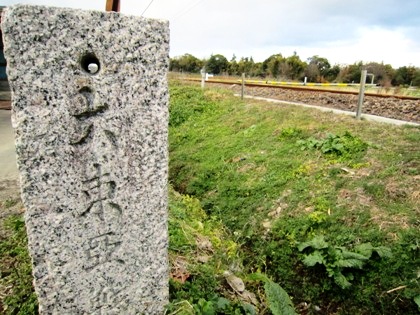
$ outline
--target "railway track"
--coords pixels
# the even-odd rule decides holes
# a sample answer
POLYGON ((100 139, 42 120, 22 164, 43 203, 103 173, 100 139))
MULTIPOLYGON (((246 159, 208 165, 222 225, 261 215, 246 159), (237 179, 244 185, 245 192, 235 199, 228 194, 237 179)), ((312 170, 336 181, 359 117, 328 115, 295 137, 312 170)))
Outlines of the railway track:
MULTIPOLYGON (((245 86, 250 87, 261 87, 274 88, 313 92, 326 93, 342 94, 351 95, 358 95, 359 93, 355 91, 343 91, 331 89, 322 89, 310 86, 305 86, 298 84, 287 83, 271 81, 265 81, 245 80, 245 86)), ((418 97, 399 95, 393 95, 373 93, 365 92, 365 96, 372 96, 382 98, 395 98, 405 100, 420 100, 420 98, 418 97)), ((206 81, 206 83, 215 84, 223 84, 228 85, 237 84, 241 84, 241 80, 224 80, 210 79, 206 81)), ((201 82, 201 79, 193 78, 189 78, 186 80, 193 81, 197 81, 201 82)), ((324 86, 328 86, 326 83, 324 86)))
MULTIPOLYGON (((245 91, 246 95, 269 98, 285 101, 296 102, 342 110, 356 112, 358 100, 358 93, 338 93, 335 91, 320 89, 300 87, 283 87, 260 84, 246 84, 245 91)), ((411 122, 420 123, 420 98, 406 97, 402 96, 398 97, 387 95, 387 96, 371 93, 365 95, 362 111, 363 113, 411 122)), ((209 80, 205 82, 210 87, 219 87, 226 88, 227 86, 238 95, 241 91, 241 84, 237 81, 229 81, 209 80)), ((187 79, 198 84, 200 80, 195 80, 187 79)))

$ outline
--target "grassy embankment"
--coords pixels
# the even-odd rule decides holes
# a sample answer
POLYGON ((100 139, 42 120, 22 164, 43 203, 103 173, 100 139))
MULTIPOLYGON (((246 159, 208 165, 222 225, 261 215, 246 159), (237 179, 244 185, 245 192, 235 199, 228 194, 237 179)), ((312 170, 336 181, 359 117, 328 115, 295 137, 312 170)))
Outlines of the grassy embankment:
MULTIPOLYGON (((197 88, 174 84, 172 88, 170 140, 170 180, 176 191, 198 197, 207 214, 221 221, 239 249, 237 259, 230 263, 238 267, 238 274, 246 279, 248 274, 261 271, 278 283, 293 297, 293 301, 301 313, 312 312, 354 314, 413 314, 418 311, 414 299, 420 295, 419 282, 420 271, 419 250, 419 148, 420 132, 418 128, 383 125, 296 107, 278 106, 249 100, 245 102, 232 98, 229 91, 207 90, 203 93, 197 88)), ((260 292, 251 279, 248 284, 256 292, 260 292)))
MULTIPOLYGON (((170 189, 170 255, 171 269, 169 314, 283 314, 288 310, 287 299, 281 287, 289 294, 297 312, 303 314, 417 314, 420 297, 419 168, 420 129, 411 127, 398 127, 372 123, 296 107, 280 106, 248 100, 243 102, 223 90, 205 90, 173 82, 171 86, 170 145, 170 182, 174 189, 170 189)), ((29 282, 22 286, 17 285, 27 269, 27 263, 11 262, 21 255, 26 259, 23 249, 15 253, 25 236, 19 218, 12 218, 8 223, 18 234, 19 243, 14 244, 15 235, 1 242, 2 268, 9 267, 9 273, 2 273, 1 285, 9 287, 8 296, 2 301, 9 306, 9 312, 27 299, 29 306, 34 306, 29 282)))

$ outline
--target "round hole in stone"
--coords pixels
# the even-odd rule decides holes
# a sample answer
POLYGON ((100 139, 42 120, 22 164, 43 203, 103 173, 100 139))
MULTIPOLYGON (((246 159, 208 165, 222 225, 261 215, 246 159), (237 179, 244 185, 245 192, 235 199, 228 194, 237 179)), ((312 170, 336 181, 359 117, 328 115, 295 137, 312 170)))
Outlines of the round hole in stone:
POLYGON ((92 75, 98 73, 100 69, 100 63, 97 57, 92 53, 88 53, 84 55, 81 60, 81 65, 83 69, 83 70, 92 75))

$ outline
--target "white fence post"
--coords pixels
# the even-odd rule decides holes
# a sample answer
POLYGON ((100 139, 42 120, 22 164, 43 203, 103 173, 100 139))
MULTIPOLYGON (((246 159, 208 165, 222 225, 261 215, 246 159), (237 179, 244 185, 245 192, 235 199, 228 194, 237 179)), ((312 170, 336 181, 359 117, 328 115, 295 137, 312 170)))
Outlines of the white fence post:
POLYGON ((244 99, 244 95, 245 79, 245 73, 242 73, 242 79, 241 94, 241 98, 242 100, 244 99))
POLYGON ((205 75, 206 77, 205 67, 204 67, 200 70, 201 76, 201 88, 204 89, 205 85, 205 75))
POLYGON ((356 119, 359 120, 361 119, 362 106, 363 104, 365 89, 366 78, 367 74, 367 70, 362 70, 361 74, 360 87, 359 93, 358 104, 356 115, 356 119))

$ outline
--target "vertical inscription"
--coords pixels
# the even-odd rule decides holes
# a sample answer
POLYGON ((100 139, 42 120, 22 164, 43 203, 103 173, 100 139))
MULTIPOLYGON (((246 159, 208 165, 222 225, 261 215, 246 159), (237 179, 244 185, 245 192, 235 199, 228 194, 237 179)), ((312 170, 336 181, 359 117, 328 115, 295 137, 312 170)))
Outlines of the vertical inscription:
MULTIPOLYGON (((91 175, 87 175, 82 181, 82 193, 85 198, 85 202, 83 208, 79 213, 79 217, 89 221, 95 218, 101 223, 98 229, 97 227, 96 235, 85 240, 83 247, 86 261, 83 266, 84 269, 89 271, 100 265, 113 261, 123 264, 123 260, 119 259, 115 253, 121 245, 120 230, 119 226, 115 224, 115 220, 118 223, 122 213, 122 209, 114 199, 117 191, 117 185, 112 174, 104 169, 108 169, 108 165, 104 165, 94 160, 93 165, 93 172, 86 172, 91 175)), ((104 112, 108 109, 107 105, 102 103, 97 97, 92 88, 85 86, 79 90, 79 92, 75 97, 74 107, 72 109, 71 114, 76 120, 76 127, 70 140, 71 144, 79 148, 83 148, 83 152, 91 152, 93 157, 100 156, 104 157, 111 151, 117 149, 117 138, 114 133, 109 130, 103 128, 98 122, 104 112), (99 139, 106 139, 104 146, 98 146, 92 145, 99 139)), ((106 291, 109 293, 103 294, 105 298, 114 291, 106 291)), ((87 168, 92 168, 88 161, 87 168)))

